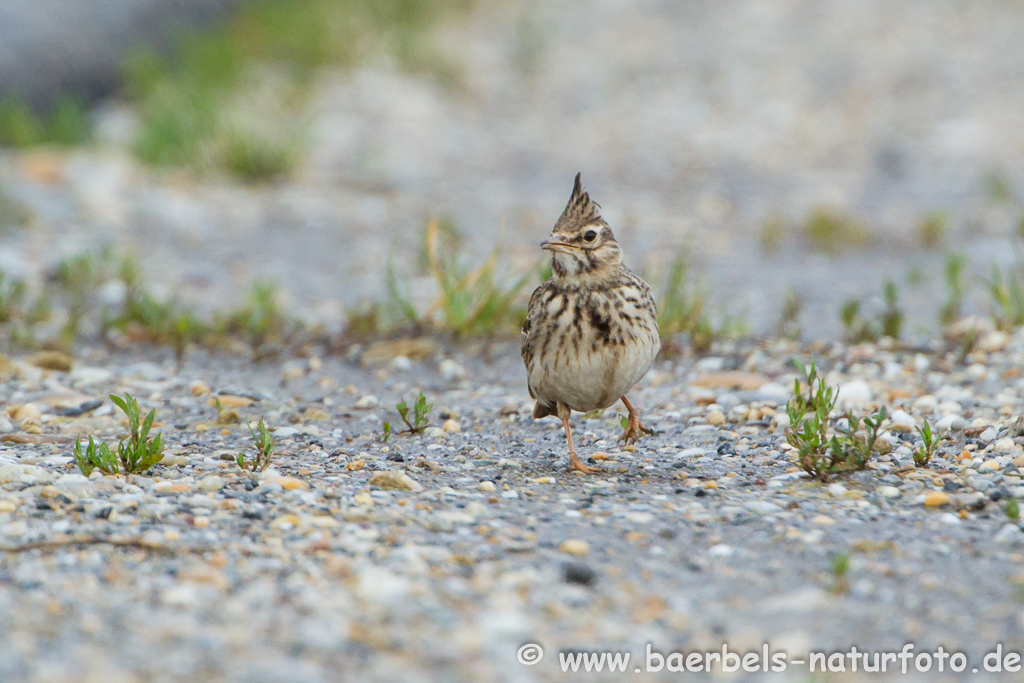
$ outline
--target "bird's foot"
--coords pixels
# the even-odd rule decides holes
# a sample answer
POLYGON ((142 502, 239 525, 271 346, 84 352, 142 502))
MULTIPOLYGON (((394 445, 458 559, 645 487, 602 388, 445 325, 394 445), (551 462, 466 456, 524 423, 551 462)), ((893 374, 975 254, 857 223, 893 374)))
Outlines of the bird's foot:
POLYGON ((643 434, 654 435, 654 430, 644 425, 641 421, 637 413, 631 413, 628 418, 626 427, 619 439, 629 443, 635 443, 643 434))
POLYGON ((602 468, 590 466, 583 463, 575 453, 570 453, 569 471, 578 471, 584 474, 593 474, 605 471, 602 468))

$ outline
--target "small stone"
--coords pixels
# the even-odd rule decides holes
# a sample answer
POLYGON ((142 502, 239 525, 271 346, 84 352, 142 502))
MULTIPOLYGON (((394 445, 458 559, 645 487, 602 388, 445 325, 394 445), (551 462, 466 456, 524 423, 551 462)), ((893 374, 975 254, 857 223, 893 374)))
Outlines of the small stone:
POLYGON ((981 432, 978 437, 982 442, 988 443, 994 441, 998 436, 998 430, 994 427, 989 427, 981 432))
POLYGON ((13 424, 7 417, 0 415, 0 434, 4 434, 9 433, 15 430, 15 428, 13 424))
POLYGON ((587 564, 580 562, 569 562, 564 567, 563 572, 564 582, 572 584, 577 584, 585 586, 591 586, 597 581, 597 573, 587 564))
POLYGON ((392 368, 398 371, 403 372, 410 370, 412 367, 412 361, 407 357, 403 355, 398 355, 391 361, 392 368))
POLYGON ((439 370, 443 378, 450 382, 462 380, 466 377, 466 371, 464 367, 455 361, 450 359, 444 359, 439 365, 439 370))
POLYGON ((1002 544, 1015 544, 1024 539, 1024 534, 1016 524, 1008 523, 1003 525, 994 537, 994 542, 1002 544))
POLYGON ((374 408, 378 405, 378 400, 376 396, 371 394, 367 394, 360 397, 354 405, 354 409, 366 410, 374 408))
POLYGON ((831 496, 836 497, 840 497, 844 496, 847 492, 847 488, 841 484, 837 483, 833 483, 828 486, 828 492, 831 496))
POLYGON ((180 455, 165 455, 162 459, 160 464, 167 466, 185 466, 189 464, 189 460, 187 457, 180 455))
POLYGON ((423 490, 423 486, 416 481, 406 473, 393 470, 382 470, 374 473, 369 481, 369 485, 384 489, 405 490, 417 492, 423 490))
POLYGON ((857 406, 869 403, 872 399, 872 393, 868 384, 863 380, 854 380, 841 384, 838 389, 838 401, 840 405, 849 406, 857 406))
POLYGON ((215 492, 221 490, 224 486, 224 481, 222 477, 215 475, 209 475, 199 480, 198 485, 199 489, 208 492, 215 492))
POLYGON ((308 488, 308 484, 304 481, 295 477, 283 476, 273 476, 267 478, 267 484, 276 484, 285 490, 292 490, 308 488))
POLYGON ((14 419, 19 422, 35 421, 39 421, 42 416, 41 410, 33 403, 28 403, 19 407, 13 414, 14 419))
POLYGON ((890 417, 890 429, 897 431, 913 431, 916 426, 916 421, 908 412, 898 409, 893 411, 890 417))
POLYGON ((948 504, 950 500, 949 495, 944 492, 938 491, 931 491, 925 495, 924 504, 927 507, 939 507, 948 504))
POLYGON ((1005 453, 1019 450, 1019 447, 1014 443, 1013 439, 1007 437, 997 440, 993 446, 994 451, 1000 453, 1005 453))
POLYGON ((443 427, 443 431, 450 433, 457 433, 461 432, 461 428, 459 424, 455 419, 449 419, 444 422, 443 427))
POLYGON ((31 364, 41 368, 51 370, 63 372, 71 372, 73 365, 73 360, 71 356, 59 351, 40 351, 32 356, 28 359, 31 364))
POLYGON ((563 553, 579 557, 586 556, 590 550, 589 545, 585 540, 579 539, 568 539, 563 541, 559 549, 563 553))
POLYGON ((1001 469, 1001 467, 997 460, 993 459, 985 461, 977 468, 979 472, 993 472, 997 471, 1001 469))
POLYGON ((237 408, 246 407, 252 405, 255 401, 251 398, 244 396, 221 394, 207 401, 210 406, 215 406, 218 400, 223 408, 237 408))
POLYGON ((959 414, 947 414, 935 423, 935 428, 940 431, 962 431, 966 426, 966 422, 959 414))
POLYGON ((824 515, 818 515, 810 519, 813 524, 825 526, 831 525, 835 523, 834 519, 828 516, 824 515))
POLYGON ((206 395, 210 393, 210 389, 208 385, 201 381, 196 381, 191 383, 190 388, 191 393, 195 396, 201 396, 206 395))
POLYGON ((707 413, 705 420, 707 424, 712 425, 720 425, 724 423, 726 418, 723 412, 719 410, 712 410, 707 413))
POLYGON ((900 489, 894 486, 883 486, 878 489, 879 494, 884 497, 890 499, 895 499, 900 497, 901 493, 900 489))
POLYGON ((424 432, 424 437, 433 439, 442 438, 446 435, 445 430, 435 426, 427 427, 424 432))
POLYGON ((482 481, 478 484, 477 489, 478 491, 487 493, 496 491, 496 484, 492 481, 482 481))
POLYGON ((719 543, 710 547, 708 550, 708 555, 712 557, 718 557, 723 558, 728 557, 734 554, 735 550, 733 547, 723 543, 719 543))
POLYGON ((79 367, 72 370, 67 379, 72 386, 81 387, 104 383, 110 381, 113 377, 113 372, 104 368, 88 367, 79 367))

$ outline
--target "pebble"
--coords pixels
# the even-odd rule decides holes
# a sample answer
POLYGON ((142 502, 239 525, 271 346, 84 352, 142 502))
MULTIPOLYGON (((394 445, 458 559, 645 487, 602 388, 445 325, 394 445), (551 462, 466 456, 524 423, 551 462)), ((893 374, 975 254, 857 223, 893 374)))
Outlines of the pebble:
POLYGON ((587 564, 580 562, 567 562, 563 569, 563 578, 566 583, 583 585, 584 586, 592 586, 597 581, 597 573, 587 564))
POLYGON ((833 483, 828 486, 828 492, 831 496, 836 497, 843 497, 847 493, 848 489, 841 484, 837 483, 833 483))
POLYGON ((375 408, 378 404, 378 400, 376 396, 372 394, 362 395, 355 403, 354 406, 355 409, 364 410, 375 408))
POLYGON ((579 539, 567 539, 562 542, 559 548, 562 553, 580 557, 588 555, 590 550, 589 544, 585 540, 579 539))
POLYGON ((443 359, 439 365, 439 371, 443 378, 450 382, 459 381, 465 379, 466 375, 466 370, 461 364, 451 359, 443 359))
POLYGON ((424 431, 424 437, 431 439, 437 439, 446 437, 447 432, 442 428, 434 426, 430 426, 432 427, 427 427, 424 431))
POLYGON ((950 498, 947 493, 939 491, 931 491, 925 495, 923 503, 926 507, 939 507, 950 503, 950 498))
POLYGON ((712 410, 707 413, 705 420, 708 425, 719 425, 724 424, 726 419, 724 413, 720 410, 712 410))
POLYGON ((854 407, 863 405, 871 402, 873 395, 871 389, 865 380, 852 380, 839 385, 838 404, 842 407, 854 407))
POLYGON ((1003 438, 996 441, 993 446, 993 450, 998 453, 1007 453, 1021 450, 1019 446, 1012 439, 1007 437, 1008 438, 1003 438))
POLYGON ((907 412, 901 409, 895 409, 890 416, 890 429, 901 431, 913 431, 916 426, 916 422, 912 416, 907 412))
POLYGON ((958 414, 947 414, 935 423, 935 428, 940 431, 962 431, 967 425, 966 421, 958 414))
POLYGON ((459 424, 455 419, 449 419, 444 422, 443 427, 443 432, 453 433, 457 433, 461 432, 461 428, 459 424))
POLYGON ((198 485, 199 489, 208 492, 215 492, 221 490, 226 483, 222 477, 215 475, 209 475, 199 480, 198 485))
POLYGON ((890 499, 895 499, 900 497, 901 493, 900 489, 894 486, 883 486, 878 489, 879 494, 884 497, 890 499))
POLYGON ((487 492, 487 493, 496 491, 496 484, 492 481, 480 481, 476 489, 481 492, 487 492))
POLYGON ((406 490, 416 492, 422 491, 424 487, 406 473, 393 470, 384 470, 373 473, 369 481, 369 485, 384 489, 406 490))

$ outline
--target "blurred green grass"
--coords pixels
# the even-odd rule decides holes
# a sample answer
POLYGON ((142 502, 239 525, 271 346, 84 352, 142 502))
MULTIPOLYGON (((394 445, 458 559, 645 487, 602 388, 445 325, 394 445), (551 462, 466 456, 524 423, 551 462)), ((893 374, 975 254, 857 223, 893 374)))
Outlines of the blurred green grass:
MULTIPOLYGON (((139 51, 125 61, 125 94, 138 108, 141 126, 133 148, 139 158, 153 165, 217 165, 234 176, 249 180, 267 180, 287 174, 298 155, 297 133, 286 126, 267 126, 265 116, 252 116, 249 121, 230 120, 243 86, 263 66, 285 74, 285 85, 277 90, 275 108, 297 111, 307 99, 313 75, 324 66, 351 66, 366 58, 392 57, 401 68, 413 71, 437 69, 439 62, 425 36, 441 17, 471 7, 471 0, 263 0, 245 5, 218 29, 185 36, 172 55, 163 58, 150 51, 139 51)), ((266 103, 251 103, 248 109, 252 112, 266 103)))

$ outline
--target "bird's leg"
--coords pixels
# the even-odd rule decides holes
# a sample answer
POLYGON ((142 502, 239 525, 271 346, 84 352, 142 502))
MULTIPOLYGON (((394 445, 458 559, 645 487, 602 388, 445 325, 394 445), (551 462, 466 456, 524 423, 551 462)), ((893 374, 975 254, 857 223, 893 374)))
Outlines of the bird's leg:
POLYGON ((570 457, 569 469, 581 472, 585 474, 591 474, 603 471, 601 468, 587 465, 581 461, 575 451, 569 421, 570 409, 559 401, 557 406, 558 410, 558 414, 562 422, 568 445, 570 457))
POLYGON ((630 402, 624 394, 621 399, 628 411, 628 419, 627 426, 620 438, 628 443, 634 443, 641 437, 643 433, 650 434, 654 434, 654 431, 643 424, 639 417, 639 413, 630 402))

